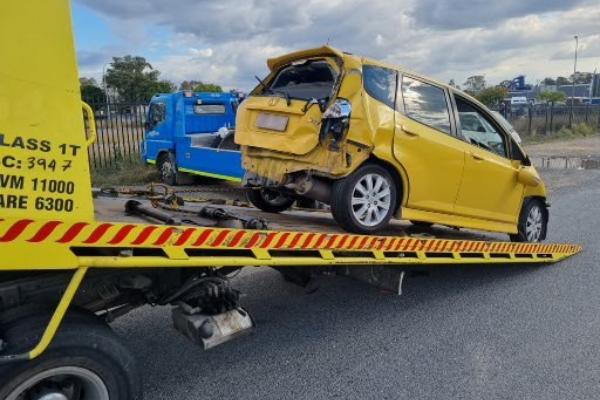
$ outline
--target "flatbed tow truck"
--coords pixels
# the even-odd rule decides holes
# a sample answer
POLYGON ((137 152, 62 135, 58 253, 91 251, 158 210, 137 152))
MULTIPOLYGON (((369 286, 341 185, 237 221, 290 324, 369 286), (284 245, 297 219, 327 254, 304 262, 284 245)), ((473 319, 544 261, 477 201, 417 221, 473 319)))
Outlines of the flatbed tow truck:
POLYGON ((133 355, 106 323, 144 304, 172 306, 174 328, 206 350, 251 330, 255 322, 239 302, 239 292, 230 285, 230 275, 243 267, 271 267, 281 271, 285 278, 302 285, 320 271, 354 276, 400 292, 405 270, 416 266, 448 264, 538 264, 554 263, 579 252, 581 246, 570 244, 512 243, 477 239, 463 235, 457 239, 399 235, 394 226, 382 236, 348 234, 340 231, 325 213, 294 210, 272 218, 263 213, 242 207, 180 201, 177 193, 157 190, 117 193, 100 189, 93 198, 86 147, 96 138, 91 108, 81 103, 68 0, 53 0, 38 3, 12 2, 3 5, 0 20, 0 178, 0 399, 137 399, 142 397, 140 378, 133 355))

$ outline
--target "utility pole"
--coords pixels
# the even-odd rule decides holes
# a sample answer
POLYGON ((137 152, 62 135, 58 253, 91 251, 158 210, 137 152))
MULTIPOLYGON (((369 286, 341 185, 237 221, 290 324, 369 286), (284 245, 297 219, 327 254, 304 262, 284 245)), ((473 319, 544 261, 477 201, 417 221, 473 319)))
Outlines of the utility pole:
POLYGON ((577 66, 577 62, 578 40, 578 35, 574 35, 575 43, 574 64, 574 69, 572 83, 571 103, 570 112, 569 122, 569 126, 571 129, 573 124, 574 110, 574 102, 576 70, 577 66))
POLYGON ((106 63, 103 65, 102 72, 102 82, 105 96, 106 106, 106 111, 107 113, 106 118, 109 118, 110 114, 110 107, 109 102, 108 89, 105 76, 105 68, 111 63, 106 63))

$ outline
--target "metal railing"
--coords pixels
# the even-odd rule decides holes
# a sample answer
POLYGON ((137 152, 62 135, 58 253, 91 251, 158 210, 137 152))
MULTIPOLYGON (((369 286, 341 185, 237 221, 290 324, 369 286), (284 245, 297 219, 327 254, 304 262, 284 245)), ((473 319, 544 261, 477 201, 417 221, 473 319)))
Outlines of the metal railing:
POLYGON ((139 159, 141 152, 141 143, 143 139, 145 119, 147 112, 148 103, 139 101, 120 101, 113 99, 100 98, 87 100, 93 111, 96 124, 97 139, 89 148, 90 166, 94 169, 113 167, 124 161, 132 162, 139 159))

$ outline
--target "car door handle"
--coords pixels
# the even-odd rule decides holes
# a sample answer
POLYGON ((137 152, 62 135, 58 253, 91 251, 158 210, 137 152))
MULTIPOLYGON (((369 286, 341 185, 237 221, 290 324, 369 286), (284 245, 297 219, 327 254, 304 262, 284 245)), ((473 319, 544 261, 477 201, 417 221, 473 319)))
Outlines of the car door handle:
POLYGON ((419 133, 413 130, 412 130, 405 126, 401 126, 402 131, 406 133, 408 135, 414 137, 418 137, 419 135, 419 133))
POLYGON ((471 157, 476 160, 479 161, 484 161, 485 159, 485 158, 473 152, 470 152, 471 157))

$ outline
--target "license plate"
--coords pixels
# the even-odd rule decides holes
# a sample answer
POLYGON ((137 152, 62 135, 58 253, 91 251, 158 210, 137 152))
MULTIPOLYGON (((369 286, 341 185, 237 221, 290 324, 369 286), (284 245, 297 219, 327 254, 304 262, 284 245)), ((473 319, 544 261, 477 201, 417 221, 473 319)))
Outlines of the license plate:
POLYGON ((258 128, 271 130, 283 132, 287 129, 288 117, 274 114, 260 113, 256 120, 256 125, 258 128))

